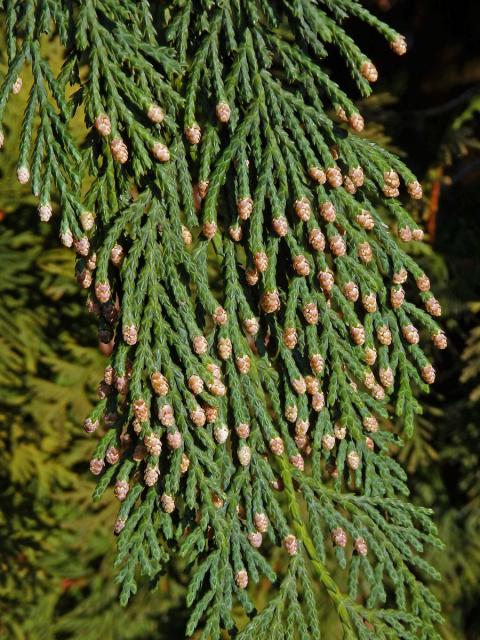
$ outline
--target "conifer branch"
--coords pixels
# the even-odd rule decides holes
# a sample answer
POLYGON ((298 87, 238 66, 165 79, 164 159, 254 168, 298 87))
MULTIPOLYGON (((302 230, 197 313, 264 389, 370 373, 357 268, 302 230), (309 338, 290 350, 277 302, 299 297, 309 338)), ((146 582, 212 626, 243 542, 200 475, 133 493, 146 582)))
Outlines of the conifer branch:
POLYGON ((392 229, 403 242, 421 241, 423 233, 399 201, 402 180, 413 199, 423 195, 417 179, 395 156, 361 138, 364 122, 354 103, 326 72, 323 61, 332 45, 340 52, 361 94, 368 95, 379 73, 341 25, 350 17, 363 20, 386 37, 395 53, 404 54, 406 41, 353 0, 312 2, 214 1, 166 3, 161 15, 151 14, 147 2, 92 0, 80 3, 1 3, 6 18, 9 67, 0 90, 0 120, 10 94, 21 90, 21 68, 30 62, 34 78, 23 120, 17 176, 21 184, 31 180, 43 222, 52 218, 52 192, 59 192, 61 241, 77 250, 77 280, 90 292, 89 309, 99 317, 99 338, 109 356, 96 407, 84 424, 87 432, 102 432, 89 466, 99 478, 96 500, 112 485, 121 505, 116 525, 122 604, 136 591, 139 573, 155 581, 174 556, 184 557, 190 568, 188 636, 201 626, 203 638, 221 638, 222 630, 237 633, 236 603, 253 619, 240 634, 267 633, 272 623, 279 638, 318 637, 319 624, 315 610, 316 583, 326 589, 346 638, 435 638, 440 617, 436 601, 415 573, 438 577, 420 555, 425 544, 440 545, 426 513, 407 504, 406 474, 388 453, 400 440, 384 426, 393 404, 408 437, 420 408, 413 391, 432 384, 436 373, 419 345, 421 328, 442 349, 447 340, 433 318, 442 313, 425 274, 391 236, 392 229), (45 31, 60 38, 67 60, 57 76, 42 53, 41 35, 45 31), (271 602, 257 615, 248 585, 263 576, 279 587, 271 602), (275 571, 268 560, 273 546, 281 546, 288 560, 285 572, 275 571), (74 139, 70 125, 82 118, 88 131, 83 141, 74 139), (419 296, 403 286, 410 274, 416 280, 419 296), (266 536, 269 550, 259 552, 266 536))

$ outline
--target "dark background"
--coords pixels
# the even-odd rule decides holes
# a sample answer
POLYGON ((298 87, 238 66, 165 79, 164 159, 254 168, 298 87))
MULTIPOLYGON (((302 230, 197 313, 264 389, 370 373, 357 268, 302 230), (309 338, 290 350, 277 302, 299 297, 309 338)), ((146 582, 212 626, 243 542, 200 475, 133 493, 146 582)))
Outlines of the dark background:
POLYGON ((445 577, 439 589, 448 623, 443 631, 446 638, 480 638, 479 586, 480 482, 480 402, 478 386, 480 382, 480 332, 479 328, 480 268, 480 3, 437 0, 378 0, 369 4, 373 11, 406 36, 409 48, 407 55, 400 58, 386 54, 379 39, 372 39, 363 26, 358 29, 358 39, 370 54, 380 70, 380 78, 376 90, 394 96, 396 102, 382 110, 374 111, 371 116, 383 126, 392 143, 404 152, 408 165, 422 178, 427 198, 417 212, 429 233, 428 241, 433 253, 422 258, 444 307, 444 321, 449 337, 449 350, 434 355, 439 378, 432 396, 422 399, 427 409, 414 439, 403 456, 409 468, 413 495, 419 502, 432 505, 447 548, 436 560, 445 577))

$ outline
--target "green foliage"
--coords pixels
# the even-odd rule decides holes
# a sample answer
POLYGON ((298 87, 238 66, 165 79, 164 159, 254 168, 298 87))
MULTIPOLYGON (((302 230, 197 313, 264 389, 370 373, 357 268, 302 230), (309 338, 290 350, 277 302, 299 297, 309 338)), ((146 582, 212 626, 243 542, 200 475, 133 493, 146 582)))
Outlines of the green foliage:
MULTIPOLYGON (((100 500, 111 483, 121 504, 116 523, 118 580, 122 605, 137 591, 140 574, 156 583, 179 562, 187 564, 188 635, 219 639, 222 634, 282 638, 317 637, 328 632, 316 604, 327 596, 335 634, 350 638, 438 638, 439 603, 426 585, 439 574, 423 556, 425 547, 442 548, 428 511, 407 502, 407 476, 390 452, 402 442, 389 426, 391 416, 401 417, 400 430, 410 437, 420 406, 413 393, 431 385, 436 374, 419 343, 419 330, 443 348, 446 339, 432 317, 441 313, 423 270, 394 238, 393 231, 416 252, 423 233, 399 199, 402 180, 412 197, 422 196, 417 179, 396 156, 360 135, 364 122, 353 102, 329 76, 324 61, 331 46, 337 48, 362 96, 367 96, 377 71, 341 25, 350 17, 378 30, 401 54, 404 40, 355 2, 174 2, 151 15, 147 3, 90 1, 81 4, 3 2, 9 67, 0 91, 0 117, 27 61, 34 71, 20 133, 17 175, 21 184, 31 180, 43 222, 51 218, 53 194, 58 193, 61 240, 77 249, 77 279, 89 293, 89 307, 99 318, 99 339, 110 358, 85 430, 101 432, 90 467, 100 477, 93 497, 100 500), (58 71, 45 53, 44 33, 57 36, 64 50, 65 64, 58 71), (262 610, 252 582, 273 585, 262 610), (78 130, 83 115, 86 127, 94 127, 83 139, 78 130), (420 291, 403 285, 409 275, 420 291)), ((49 314, 31 319, 22 351, 20 331, 4 349, 13 400, 22 372, 35 368, 26 388, 34 392, 38 406, 29 403, 28 416, 56 430, 42 441, 76 463, 86 447, 65 436, 71 417, 87 413, 91 369, 99 363, 91 349, 63 335, 49 314), (39 354, 30 349, 31 333, 43 330, 35 339, 39 354), (50 330, 57 345, 49 351, 50 330)), ((75 634, 90 602, 98 616, 90 618, 88 633, 116 633, 126 616, 143 620, 130 637, 145 637, 150 621, 138 596, 126 615, 111 603, 112 591, 91 580, 92 595, 78 594, 79 604, 58 625, 58 632, 75 634)), ((60 470, 24 433, 17 444, 14 429, 7 439, 13 450, 9 482, 25 483, 34 476, 39 497, 56 499, 52 481, 65 488, 74 482, 69 463, 60 470)), ((46 275, 48 296, 62 296, 63 253, 32 257, 46 275)), ((11 269, 10 286, 18 285, 34 268, 22 255, 21 270, 11 269)), ((62 304, 77 336, 75 309, 62 304)))
MULTIPOLYGON (((167 620, 174 611, 181 588, 172 577, 161 589, 169 588, 168 606, 153 595, 142 594, 127 612, 119 605, 112 570, 113 563, 110 525, 115 507, 112 500, 93 511, 90 504, 92 484, 82 472, 90 446, 80 427, 81 419, 90 409, 103 358, 94 344, 92 327, 83 311, 71 278, 73 259, 66 249, 55 249, 55 240, 47 229, 22 230, 22 219, 32 215, 32 210, 20 209, 3 220, 0 241, 0 260, 2 267, 0 333, 1 390, 0 405, 0 527, 2 543, 0 554, 0 638, 87 638, 94 640, 101 635, 112 640, 155 637, 159 619, 167 620), (77 336, 74 342, 67 328, 77 336)), ((173 621, 168 629, 176 629, 173 621)))

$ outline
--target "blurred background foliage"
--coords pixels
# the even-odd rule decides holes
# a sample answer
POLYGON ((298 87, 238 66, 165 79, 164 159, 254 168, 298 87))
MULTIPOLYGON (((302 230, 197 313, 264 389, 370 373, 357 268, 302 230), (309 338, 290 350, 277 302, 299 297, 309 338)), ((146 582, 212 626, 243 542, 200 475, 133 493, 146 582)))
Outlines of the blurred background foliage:
MULTIPOLYGON (((94 506, 90 498, 94 484, 88 476, 88 461, 93 445, 81 428, 102 374, 103 357, 98 348, 94 323, 84 310, 84 299, 74 279, 74 254, 59 247, 55 225, 46 226, 37 221, 34 198, 14 181, 18 112, 25 107, 26 89, 11 102, 0 166, 0 534, 0 640, 114 640, 180 638, 184 636, 183 581, 181 567, 176 568, 150 593, 146 585, 125 611, 117 603, 113 563, 114 538, 111 530, 116 507, 109 498, 94 506)), ((413 500, 432 507, 447 548, 432 559, 445 577, 436 587, 447 621, 442 631, 447 640, 478 640, 480 636, 480 296, 480 74, 480 3, 453 3, 448 0, 369 0, 366 4, 407 36, 410 54, 400 59, 386 53, 384 42, 373 40, 370 29, 351 23, 351 34, 370 55, 382 73, 374 96, 360 105, 369 125, 364 134, 402 154, 423 182, 426 196, 415 212, 429 234, 418 259, 430 275, 444 311, 444 322, 450 339, 447 351, 434 354, 439 377, 432 393, 422 399, 425 409, 412 439, 397 454, 410 474, 413 500)), ((334 55, 329 61, 341 83, 349 84, 348 74, 334 55)), ((51 42, 51 55, 61 61, 57 45, 51 42)))

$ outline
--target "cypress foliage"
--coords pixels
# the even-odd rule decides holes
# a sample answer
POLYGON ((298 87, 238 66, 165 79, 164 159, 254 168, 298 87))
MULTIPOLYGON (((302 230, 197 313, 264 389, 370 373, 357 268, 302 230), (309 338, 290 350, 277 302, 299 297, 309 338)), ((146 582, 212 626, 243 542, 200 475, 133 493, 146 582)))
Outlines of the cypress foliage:
POLYGON ((416 199, 422 195, 418 181, 396 156, 362 138, 363 120, 351 100, 327 74, 324 61, 329 48, 337 48, 362 96, 367 96, 378 71, 343 29, 345 19, 363 20, 386 37, 395 53, 405 53, 405 40, 352 0, 314 2, 176 2, 161 4, 151 15, 147 2, 91 0, 78 4, 27 1, 3 2, 9 67, 0 90, 0 120, 10 96, 22 90, 22 69, 27 62, 34 73, 21 128, 17 174, 20 184, 31 183, 42 222, 51 219, 53 194, 58 192, 60 240, 77 251, 77 279, 89 292, 89 308, 99 319, 99 338, 109 359, 98 393, 101 398, 85 422, 86 432, 101 432, 89 468, 100 477, 93 497, 99 499, 111 484, 121 504, 115 527, 122 604, 136 592, 139 572, 155 582, 175 558, 182 557, 189 567, 187 635, 200 628, 202 638, 220 638, 223 629, 240 637, 321 637, 317 601, 327 599, 345 638, 436 638, 440 607, 424 581, 438 575, 422 556, 424 545, 440 546, 429 512, 407 502, 406 474, 388 453, 401 439, 383 427, 391 412, 403 417, 403 431, 410 436, 419 406, 413 391, 428 389, 436 374, 420 346, 420 331, 441 349, 447 339, 431 316, 441 315, 440 305, 429 291, 429 280, 400 243, 422 240, 422 232, 400 202, 400 187, 416 199), (66 54, 63 69, 57 74, 44 54, 44 33, 58 36, 66 54), (269 601, 260 612, 252 585, 265 577, 272 585, 269 601), (83 116, 89 131, 84 140, 71 127, 83 116), (278 554, 289 560, 277 569, 278 554), (250 620, 242 628, 240 609, 250 620), (404 286, 410 276, 418 288, 404 286))
POLYGON ((168 592, 168 598, 160 604, 144 590, 126 611, 120 606, 114 581, 113 554, 109 525, 117 509, 113 496, 93 510, 90 503, 93 481, 80 472, 91 449, 88 437, 82 431, 80 417, 90 411, 95 394, 95 382, 101 374, 103 359, 93 342, 94 328, 82 308, 71 275, 74 265, 73 256, 65 249, 57 249, 52 227, 38 228, 38 223, 28 230, 23 228, 35 213, 33 208, 21 207, 3 220, 0 238, 0 262, 2 266, 0 330, 0 491, 0 639, 5 640, 55 639, 98 640, 99 635, 109 640, 167 638, 184 623, 182 616, 168 626, 164 637, 156 633, 161 621, 165 624, 167 606, 172 611, 180 605, 181 589, 174 577, 163 578, 162 591, 168 592), (74 340, 67 328, 75 334, 74 340))

